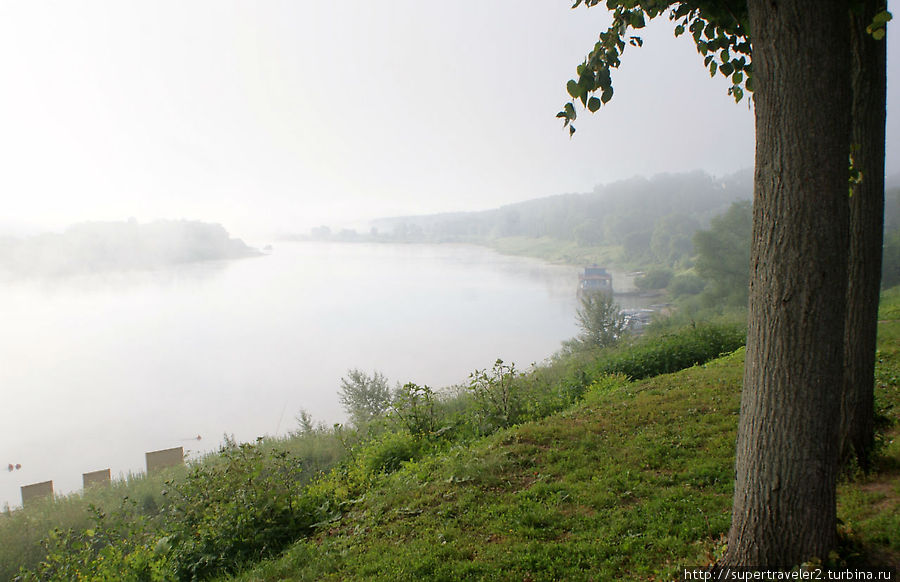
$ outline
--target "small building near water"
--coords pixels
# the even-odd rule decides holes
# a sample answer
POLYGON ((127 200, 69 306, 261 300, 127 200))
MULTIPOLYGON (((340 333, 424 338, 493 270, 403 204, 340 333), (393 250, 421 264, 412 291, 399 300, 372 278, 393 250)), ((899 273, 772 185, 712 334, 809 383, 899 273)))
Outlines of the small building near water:
POLYGON ((589 293, 603 292, 613 294, 612 274, 605 268, 594 265, 585 268, 583 273, 579 275, 577 295, 580 298, 589 293))

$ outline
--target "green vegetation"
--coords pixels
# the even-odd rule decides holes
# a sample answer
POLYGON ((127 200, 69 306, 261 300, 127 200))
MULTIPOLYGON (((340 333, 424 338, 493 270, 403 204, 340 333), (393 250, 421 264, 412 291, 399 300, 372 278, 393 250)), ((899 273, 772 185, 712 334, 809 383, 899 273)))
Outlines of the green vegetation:
POLYGON ((525 256, 537 258, 551 262, 578 265, 598 264, 603 265, 618 264, 622 263, 623 251, 622 245, 595 245, 583 246, 573 241, 565 241, 549 237, 532 238, 521 236, 515 237, 500 237, 487 239, 482 243, 503 254, 518 256, 525 256))
POLYGON ((314 237, 332 240, 354 240, 408 242, 464 242, 488 245, 504 253, 529 255, 549 260, 580 264, 656 265, 681 269, 689 267, 692 254, 692 237, 696 231, 708 225, 711 218, 724 212, 732 201, 749 199, 751 192, 749 171, 718 179, 701 172, 687 173, 659 175, 649 179, 635 178, 597 187, 590 193, 552 196, 510 205, 487 211, 392 218, 375 221, 375 230, 368 235, 334 235, 328 230, 316 230, 314 237))
POLYGON ((712 220, 709 230, 697 232, 694 237, 694 246, 697 257, 695 268, 698 275, 707 282, 703 294, 703 303, 708 304, 717 304, 729 306, 746 306, 748 297, 750 250, 752 219, 752 204, 748 201, 734 203, 728 211, 712 220))
MULTIPOLYGON (((389 408, 368 416, 364 430, 317 426, 301 412, 298 432, 290 439, 243 444, 227 442, 220 453, 160 479, 139 478, 0 516, 0 574, 8 580, 24 565, 24 580, 184 580, 234 576, 238 580, 443 580, 672 579, 686 566, 704 566, 719 557, 730 519, 734 444, 743 362, 742 329, 737 325, 697 324, 679 328, 670 323, 610 349, 588 349, 560 355, 547 364, 523 372, 503 362, 472 374, 468 384, 453 392, 409 384, 392 391, 389 408)), ((897 560, 900 550, 895 534, 900 524, 900 444, 896 420, 900 402, 900 288, 884 293, 878 369, 877 404, 881 420, 879 458, 871 476, 849 473, 839 495, 846 548, 834 560, 897 560)))
POLYGON ((900 284, 900 188, 895 188, 885 193, 885 225, 882 282, 882 288, 889 288, 900 284))
POLYGON ((656 268, 650 270, 643 275, 635 279, 634 283, 637 288, 641 290, 654 290, 666 288, 670 283, 674 275, 673 270, 666 268, 656 268))
POLYGON ((579 336, 564 343, 564 350, 581 350, 595 348, 610 348, 617 344, 627 332, 627 324, 620 310, 619 305, 615 303, 612 294, 602 292, 584 293, 580 300, 580 306, 576 312, 576 318, 581 332, 579 336))
POLYGON ((371 376, 358 369, 348 371, 347 377, 341 379, 341 386, 339 390, 339 399, 342 405, 349 415, 354 427, 363 428, 373 419, 381 416, 390 408, 391 398, 391 392, 386 378, 376 371, 371 376))

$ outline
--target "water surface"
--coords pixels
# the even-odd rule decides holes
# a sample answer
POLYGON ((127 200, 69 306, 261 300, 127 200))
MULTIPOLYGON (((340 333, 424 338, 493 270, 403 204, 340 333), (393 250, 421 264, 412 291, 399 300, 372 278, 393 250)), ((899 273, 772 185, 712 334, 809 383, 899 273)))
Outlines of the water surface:
POLYGON ((547 357, 577 331, 574 318, 577 269, 499 254, 472 246, 280 243, 269 256, 235 261, 184 265, 156 271, 95 274, 62 278, 5 282, 0 289, 0 384, 3 390, 0 419, 0 504, 20 505, 20 485, 53 479, 57 493, 79 489, 82 473, 110 467, 114 476, 144 469, 144 452, 183 445, 194 455, 217 448, 225 433, 246 441, 262 435, 283 435, 296 428, 295 414, 303 407, 316 419, 330 423, 345 420, 337 396, 340 378, 351 368, 382 372, 393 382, 411 381, 436 387, 464 382, 472 369, 490 367, 498 357, 524 368, 547 357), (22 470, 6 472, 7 463, 22 464, 22 470))

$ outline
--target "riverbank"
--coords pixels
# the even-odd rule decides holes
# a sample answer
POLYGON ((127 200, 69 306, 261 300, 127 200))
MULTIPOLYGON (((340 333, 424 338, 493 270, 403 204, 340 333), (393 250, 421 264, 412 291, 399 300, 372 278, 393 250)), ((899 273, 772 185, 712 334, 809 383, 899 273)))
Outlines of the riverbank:
MULTIPOLYGON (((170 580, 174 564, 195 564, 200 579, 227 571, 246 582, 285 580, 443 580, 674 579, 683 567, 704 566, 719 557, 730 518, 734 445, 743 363, 742 349, 713 361, 691 358, 677 367, 706 362, 672 374, 665 366, 702 345, 713 355, 731 350, 710 327, 699 325, 610 351, 582 353, 520 375, 501 364, 474 376, 470 386, 448 396, 409 386, 397 411, 362 434, 307 426, 301 434, 329 434, 345 447, 344 459, 328 472, 322 465, 307 486, 290 486, 289 455, 263 461, 252 445, 231 447, 216 461, 199 466, 187 481, 174 481, 148 523, 184 515, 189 521, 169 521, 170 530, 140 530, 117 518, 56 546, 61 565, 72 548, 109 547, 122 554, 107 566, 123 568, 123 558, 157 569, 157 580, 170 580), (479 396, 500 390, 522 406, 501 411, 479 396), (237 562, 217 562, 215 556, 236 558, 237 562), (630 381, 616 371, 646 380, 630 381)), ((900 305, 900 291, 884 295, 875 395, 881 422, 877 468, 869 477, 851 473, 839 491, 842 547, 830 560, 837 564, 896 564, 900 543, 894 534, 900 526, 900 418, 900 323, 893 318, 900 305)), ((81 564, 101 568, 95 554, 81 564)))

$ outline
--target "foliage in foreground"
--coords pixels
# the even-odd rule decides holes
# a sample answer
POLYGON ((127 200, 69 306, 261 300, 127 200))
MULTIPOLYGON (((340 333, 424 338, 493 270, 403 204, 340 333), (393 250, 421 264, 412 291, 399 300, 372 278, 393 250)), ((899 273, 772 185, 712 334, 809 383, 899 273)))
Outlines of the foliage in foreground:
MULTIPOLYGON (((390 413, 367 423, 365 432, 316 428, 306 419, 303 437, 283 443, 227 444, 223 451, 167 484, 167 494, 129 500, 86 513, 86 524, 45 534, 43 563, 22 574, 25 580, 191 580, 238 573, 242 580, 337 580, 488 579, 511 580, 671 578, 681 566, 704 565, 717 557, 729 520, 734 437, 742 362, 741 352, 703 365, 743 339, 740 327, 698 325, 648 336, 612 350, 577 353, 524 373, 502 362, 476 373, 456 395, 409 384, 395 392, 390 413), (345 448, 342 456, 315 454, 324 441, 345 448), (507 397, 510 407, 503 408, 481 390, 507 397), (657 375, 670 369, 699 364, 676 375, 657 375), (637 384, 625 376, 655 376, 637 384)), ((900 485, 896 429, 883 423, 881 474, 843 487, 841 504, 846 536, 865 552, 900 552, 895 536, 900 485)), ((882 325, 877 406, 883 419, 897 418, 900 323, 882 325)), ((900 294, 894 294, 881 314, 898 312, 900 294)), ((26 511, 2 519, 22 519, 26 511)))
MULTIPOLYGON (((721 557, 730 520, 735 439, 743 364, 743 349, 713 362, 635 383, 621 381, 591 386, 580 404, 542 421, 515 426, 469 445, 456 445, 404 464, 398 471, 378 476, 364 495, 348 496, 346 513, 318 530, 314 537, 297 542, 280 558, 263 562, 235 579, 242 582, 328 580, 414 581, 419 580, 679 580, 684 567, 704 567, 721 557)), ((890 336, 883 334, 879 365, 878 404, 880 415, 892 418, 895 424, 882 427, 884 446, 875 474, 843 483, 838 494, 843 543, 838 554, 825 559, 835 567, 891 564, 900 554, 900 458, 896 406, 900 403, 898 338, 900 324, 894 324, 890 336)))
MULTIPOLYGON (((284 443, 237 444, 227 441, 220 453, 190 467, 186 473, 157 486, 166 490, 137 501, 109 502, 85 510, 82 520, 44 528, 43 553, 37 561, 19 562, 31 570, 23 573, 24 579, 60 580, 73 578, 104 579, 109 571, 149 580, 197 580, 235 571, 268 556, 276 555, 288 544, 343 514, 356 498, 367 493, 384 476, 410 462, 429 457, 519 423, 535 420, 565 409, 581 399, 586 392, 627 381, 620 373, 642 375, 708 360, 741 344, 726 347, 719 336, 739 338, 741 333, 687 330, 645 339, 618 349, 606 364, 594 354, 562 359, 524 374, 499 360, 492 368, 473 372, 468 385, 455 395, 437 394, 431 388, 408 384, 394 392, 389 414, 367 411, 361 430, 315 428, 307 417, 301 417, 302 434, 284 443), (346 447, 338 466, 324 474, 339 458, 316 449, 323 440, 346 447), (633 363, 649 354, 656 358, 639 369, 633 363)), ((25 510, 9 519, 27 519, 25 510)))

